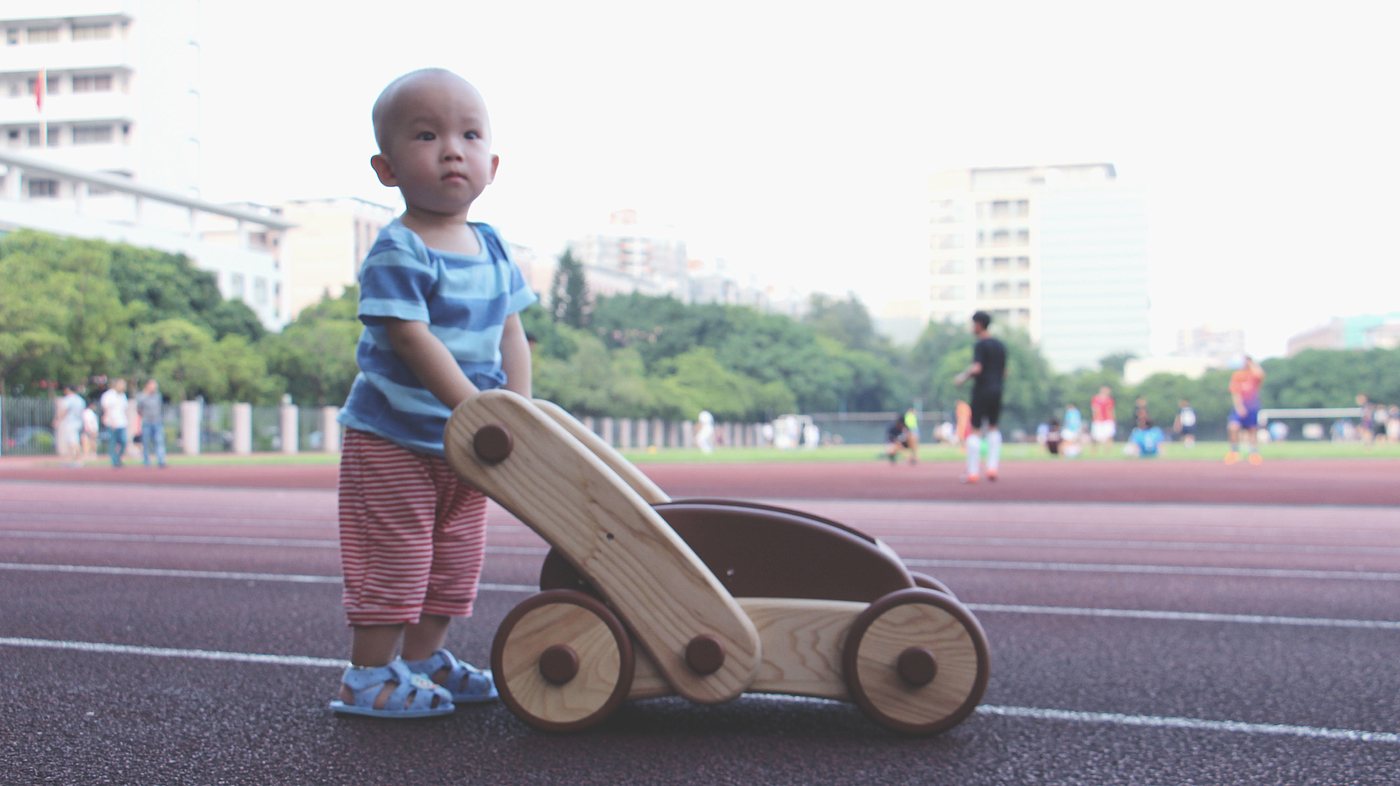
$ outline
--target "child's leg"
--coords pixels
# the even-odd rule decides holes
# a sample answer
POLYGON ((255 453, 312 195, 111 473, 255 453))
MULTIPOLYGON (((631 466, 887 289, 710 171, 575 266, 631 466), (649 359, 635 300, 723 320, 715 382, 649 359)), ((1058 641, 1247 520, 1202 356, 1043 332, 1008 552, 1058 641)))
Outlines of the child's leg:
MULTIPOLYGON (((451 618, 471 616, 484 562, 486 539, 486 497, 472 486, 461 481, 445 460, 434 459, 429 471, 437 491, 437 516, 433 532, 433 550, 432 565, 419 623, 405 630, 403 659, 410 662, 426 660, 442 647, 451 618)), ((444 667, 432 675, 435 681, 445 685, 449 671, 444 667)))
MULTIPOLYGON (((433 558, 432 542, 437 502, 432 481, 424 465, 431 458, 415 454, 377 437, 348 429, 343 447, 340 477, 339 512, 344 587, 343 602, 353 629, 352 664, 365 667, 384 666, 392 661, 407 624, 418 629, 433 558)), ((389 682, 374 705, 379 709, 397 684, 389 682)), ((350 691, 342 686, 343 701, 350 691)))

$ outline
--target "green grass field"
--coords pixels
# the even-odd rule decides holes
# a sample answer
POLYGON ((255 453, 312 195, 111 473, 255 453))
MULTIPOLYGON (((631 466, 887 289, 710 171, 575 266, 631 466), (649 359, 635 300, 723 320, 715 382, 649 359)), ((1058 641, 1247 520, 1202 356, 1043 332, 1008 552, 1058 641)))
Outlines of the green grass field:
MULTIPOLYGON (((883 446, 870 444, 825 446, 818 449, 781 451, 773 448, 717 449, 708 456, 695 449, 624 450, 623 455, 634 463, 869 462, 884 454, 883 446)), ((1221 461, 1228 448, 1225 442, 1199 442, 1190 450, 1177 443, 1165 444, 1163 454, 1155 459, 1142 459, 1123 454, 1123 443, 1118 443, 1098 454, 1088 450, 1075 459, 1051 455, 1038 444, 1008 443, 1002 448, 1005 461, 1221 461)), ((1291 441, 1261 445, 1261 454, 1269 460, 1346 458, 1400 458, 1400 444, 1377 444, 1368 448, 1359 442, 1343 443, 1291 441)), ((338 463, 339 455, 308 452, 289 456, 278 453, 262 453, 245 456, 209 452, 193 458, 171 453, 170 464, 185 466, 218 465, 321 465, 338 463)), ((955 447, 937 444, 920 446, 920 461, 962 461, 963 454, 955 447)), ((57 462, 56 457, 35 457, 38 462, 57 462)))

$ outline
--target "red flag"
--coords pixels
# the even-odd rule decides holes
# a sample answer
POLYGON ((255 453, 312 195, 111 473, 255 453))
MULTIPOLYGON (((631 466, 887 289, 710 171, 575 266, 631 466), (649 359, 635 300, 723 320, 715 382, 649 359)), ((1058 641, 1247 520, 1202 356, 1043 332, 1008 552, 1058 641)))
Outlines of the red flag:
POLYGON ((36 100, 36 104, 38 111, 42 112, 43 108, 43 103, 46 87, 46 69, 41 69, 38 74, 35 88, 36 100))

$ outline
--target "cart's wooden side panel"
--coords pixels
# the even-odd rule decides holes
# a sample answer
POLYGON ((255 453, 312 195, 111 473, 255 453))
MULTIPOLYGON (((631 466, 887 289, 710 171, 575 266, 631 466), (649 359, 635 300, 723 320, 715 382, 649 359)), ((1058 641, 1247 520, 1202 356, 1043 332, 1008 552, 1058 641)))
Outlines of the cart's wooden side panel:
MULTIPOLYGON (((842 665, 846 634, 855 619, 869 605, 860 602, 779 598, 736 598, 754 624, 762 641, 762 662, 748 692, 787 694, 841 700, 850 700, 842 665)), ((632 685, 628 698, 637 699, 668 695, 673 692, 653 662, 642 653, 637 653, 632 685)))
POLYGON ((653 505, 669 503, 671 499, 665 492, 614 448, 587 428, 567 411, 552 402, 541 399, 534 399, 535 405, 552 418, 596 455, 646 501, 653 505))
POLYGON ((504 389, 479 393, 458 405, 444 434, 448 458, 457 473, 521 519, 562 552, 613 605, 675 691, 692 700, 708 704, 730 700, 748 688, 760 665, 760 638, 746 614, 692 551, 637 493, 591 451, 529 401, 504 389), (685 651, 691 640, 702 633, 717 636, 727 654, 720 669, 708 675, 697 675, 686 662, 685 651), (472 447, 478 429, 493 424, 505 427, 513 437, 513 450, 498 464, 481 461, 472 447))

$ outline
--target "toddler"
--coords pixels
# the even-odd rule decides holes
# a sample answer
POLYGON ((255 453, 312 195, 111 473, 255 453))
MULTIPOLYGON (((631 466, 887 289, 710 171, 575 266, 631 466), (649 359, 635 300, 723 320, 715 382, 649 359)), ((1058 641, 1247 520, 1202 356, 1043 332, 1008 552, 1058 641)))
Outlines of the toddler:
POLYGON ((470 616, 484 560, 486 497, 457 478, 444 457, 443 431, 454 406, 479 390, 501 387, 531 396, 530 351, 517 313, 536 300, 493 227, 467 221, 468 209, 494 177, 499 159, 491 153, 491 127, 482 97, 470 84, 447 70, 425 69, 397 78, 380 94, 371 113, 379 151, 370 162, 383 185, 400 189, 407 210, 381 231, 361 268, 358 316, 365 325, 357 349, 358 375, 338 420, 346 426, 340 473, 339 512, 345 606, 353 634, 351 661, 333 711, 397 719, 450 714, 458 703, 488 702, 497 696, 490 673, 459 661, 443 646, 452 617, 470 616))

